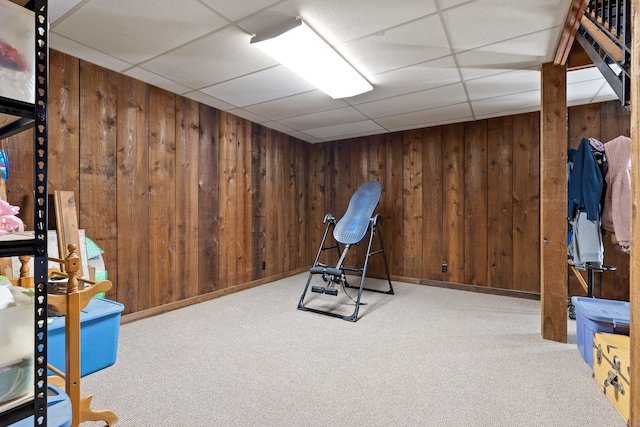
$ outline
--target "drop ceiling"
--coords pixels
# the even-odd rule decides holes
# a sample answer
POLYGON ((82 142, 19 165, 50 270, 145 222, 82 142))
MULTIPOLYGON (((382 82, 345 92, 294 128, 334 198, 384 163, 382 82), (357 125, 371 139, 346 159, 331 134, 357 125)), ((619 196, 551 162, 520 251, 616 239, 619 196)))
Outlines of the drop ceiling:
MULTIPOLYGON (((118 72, 312 143, 502 116, 540 110, 540 64, 551 62, 572 0, 157 0, 50 0, 49 4, 50 42, 51 48, 118 72), (375 88, 371 91, 351 98, 334 99, 311 86, 249 43, 253 35, 298 15, 366 77, 375 88)), ((615 94, 595 67, 568 73, 568 102, 570 106, 616 99, 615 94)))

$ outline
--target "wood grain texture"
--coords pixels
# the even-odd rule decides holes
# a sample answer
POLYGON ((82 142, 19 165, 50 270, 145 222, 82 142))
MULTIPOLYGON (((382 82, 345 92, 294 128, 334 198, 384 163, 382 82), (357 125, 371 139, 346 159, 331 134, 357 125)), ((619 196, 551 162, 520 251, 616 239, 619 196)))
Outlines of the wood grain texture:
POLYGON ((198 247, 192 243, 199 240, 198 218, 199 202, 198 196, 199 154, 199 107, 197 102, 181 97, 176 97, 176 165, 175 184, 176 218, 176 299, 181 300, 199 295, 198 276, 199 264, 198 247))
POLYGON ((513 248, 512 230, 513 226, 512 179, 513 120, 511 116, 488 120, 487 136, 490 154, 488 158, 487 180, 488 220, 487 228, 488 234, 488 265, 489 269, 488 286, 509 289, 513 288, 512 276, 513 248))
POLYGON ((252 237, 251 248, 252 270, 252 281, 266 277, 266 218, 265 205, 267 196, 265 184, 266 172, 266 127, 254 123, 252 127, 251 150, 252 196, 251 200, 252 206, 251 210, 252 214, 252 237))
POLYGON ((118 78, 118 130, 116 163, 117 161, 117 254, 105 253, 106 258, 116 257, 118 268, 116 276, 107 269, 109 276, 117 286, 116 299, 125 305, 124 313, 135 312, 149 308, 149 286, 141 285, 149 283, 149 115, 149 86, 121 74, 118 78))
MULTIPOLYGON (((116 166, 117 128, 117 74, 84 61, 80 61, 80 148, 79 181, 80 189, 77 202, 79 209, 79 227, 105 251, 106 271, 117 278, 118 265, 116 257, 108 254, 116 254, 117 246, 117 210, 114 202, 117 198, 116 166), (83 116, 92 119, 82 120, 83 116)), ((107 294, 111 299, 117 296, 117 282, 107 294)))
POLYGON ((412 277, 421 277, 423 273, 423 240, 422 236, 423 230, 423 180, 422 176, 423 170, 423 149, 424 143, 422 139, 423 131, 409 131, 404 133, 403 148, 403 232, 404 249, 403 270, 405 275, 412 277))
POLYGON ((567 339, 567 275, 566 252, 567 240, 566 221, 558 221, 558 213, 567 211, 566 158, 567 124, 566 89, 566 68, 545 63, 542 68, 542 90, 540 123, 541 181, 540 193, 541 253, 541 330, 543 338, 565 343, 567 339))
POLYGON ((205 294, 219 289, 218 273, 220 268, 219 257, 219 226, 220 222, 219 211, 219 130, 220 112, 214 108, 200 105, 200 128, 198 174, 198 199, 199 203, 198 212, 198 276, 199 294, 205 294))
POLYGON ((489 154, 487 130, 488 122, 484 120, 465 124, 464 146, 465 150, 465 274, 464 283, 480 286, 487 286, 489 273, 487 248, 488 236, 488 196, 487 192, 488 178, 488 158, 489 154))
POLYGON ((464 211, 465 207, 464 192, 464 153, 463 149, 464 143, 464 124, 446 125, 443 130, 443 235, 445 260, 448 265, 449 276, 448 281, 456 283, 463 283, 465 275, 464 270, 464 249, 465 245, 464 224, 464 211))
POLYGON ((600 120, 602 105, 598 104, 585 104, 587 105, 576 106, 571 108, 568 120, 568 148, 577 149, 583 137, 600 139, 601 122, 600 120))
POLYGON ((251 247, 251 186, 250 162, 251 156, 251 133, 246 131, 247 121, 224 112, 221 114, 220 139, 220 196, 220 247, 225 249, 219 252, 220 265, 219 278, 220 286, 225 288, 249 281, 251 264, 249 258, 251 247))
POLYGON ((512 190, 513 240, 513 265, 512 288, 529 292, 540 293, 539 251, 540 243, 539 239, 540 215, 540 165, 539 130, 539 115, 535 113, 531 113, 513 117, 513 169, 512 174, 513 186, 512 190))
POLYGON ((49 191, 62 190, 72 191, 79 196, 79 171, 78 167, 80 159, 80 117, 79 112, 80 92, 79 83, 80 61, 70 56, 62 54, 56 51, 51 51, 50 56, 48 102, 49 106, 48 115, 48 175, 49 191))
POLYGON ((423 261, 423 277, 431 277, 435 280, 446 280, 449 272, 442 272, 442 264, 445 260, 443 236, 443 135, 443 126, 438 126, 428 130, 425 136, 425 144, 422 151, 422 157, 423 219, 422 223, 423 261))
MULTIPOLYGON (((54 194, 57 238, 58 240, 58 253, 60 258, 65 259, 69 254, 69 245, 73 244, 76 248, 80 248, 80 243, 76 202, 76 197, 74 191, 58 190, 54 190, 54 194)), ((87 260, 82 258, 82 254, 78 251, 76 254, 77 260, 78 276, 82 278, 83 265, 86 265, 87 260)))
POLYGON ((385 224, 385 233, 386 239, 384 243, 387 254, 387 259, 389 263, 389 268, 392 274, 404 275, 404 249, 403 236, 404 232, 402 227, 404 215, 403 190, 402 184, 403 170, 403 142, 401 133, 393 133, 385 137, 386 145, 386 170, 385 179, 382 183, 385 192, 383 201, 388 212, 385 224))
POLYGON ((149 304, 153 307, 173 302, 176 298, 176 189, 176 131, 175 126, 176 120, 175 95, 151 86, 149 94, 149 227, 149 304))

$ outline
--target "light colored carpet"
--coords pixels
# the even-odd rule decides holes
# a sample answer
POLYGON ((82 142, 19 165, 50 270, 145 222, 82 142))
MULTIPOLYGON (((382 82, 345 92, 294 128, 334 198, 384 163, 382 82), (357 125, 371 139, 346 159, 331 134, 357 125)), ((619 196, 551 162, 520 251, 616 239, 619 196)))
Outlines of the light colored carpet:
MULTIPOLYGON (((575 321, 568 321, 569 344, 542 340, 540 333, 540 303, 536 301, 394 282, 395 296, 365 292, 359 320, 355 323, 296 309, 308 274, 302 274, 259 287, 121 326, 117 364, 82 378, 83 394, 94 394, 93 409, 112 409, 120 418, 119 427, 176 426, 550 426, 577 427, 626 425, 592 378, 590 367, 584 362, 575 343, 575 321)), ((311 304, 345 302, 344 297, 310 294, 311 304)), ((105 423, 87 422, 82 426, 101 426, 105 423)))

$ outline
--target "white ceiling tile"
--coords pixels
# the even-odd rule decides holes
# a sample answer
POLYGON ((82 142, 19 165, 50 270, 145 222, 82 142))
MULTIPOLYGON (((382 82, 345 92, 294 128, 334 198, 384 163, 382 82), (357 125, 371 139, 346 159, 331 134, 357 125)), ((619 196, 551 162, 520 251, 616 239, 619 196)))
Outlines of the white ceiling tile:
POLYGON ((77 5, 83 1, 81 0, 57 0, 48 2, 48 17, 50 25, 55 25, 57 20, 63 16, 77 5))
POLYGON ((192 91, 193 89, 170 80, 162 76, 160 76, 138 67, 133 68, 125 71, 122 73, 131 77, 177 94, 181 94, 192 91))
POLYGON ((373 130, 356 132, 354 133, 349 133, 338 135, 334 137, 327 137, 322 140, 326 142, 338 141, 346 139, 359 138, 367 136, 375 135, 379 135, 383 130, 379 129, 375 129, 373 130))
POLYGON ((470 99, 475 100, 529 91, 536 90, 540 90, 541 81, 540 72, 537 70, 518 70, 487 77, 467 81, 466 86, 470 99))
POLYGON ((51 48, 56 50, 84 60, 91 63, 117 72, 121 72, 131 67, 131 64, 116 58, 90 48, 75 41, 59 35, 54 32, 50 32, 49 37, 49 44, 51 48))
POLYGON ((319 112, 347 106, 344 101, 337 99, 333 99, 320 90, 317 90, 285 98, 246 107, 247 110, 254 113, 272 120, 277 121, 287 118, 295 117, 319 112))
POLYGON ((406 0, 399 2, 384 0, 325 0, 321 1, 289 0, 244 21, 240 25, 251 33, 257 33, 294 17, 299 16, 331 45, 335 45, 373 34, 436 12, 434 0, 406 0))
POLYGON ((440 3, 440 8, 443 10, 454 7, 458 7, 465 4, 465 3, 469 3, 478 0, 438 0, 439 5, 440 3))
POLYGON ((369 79, 373 86, 373 90, 351 98, 345 99, 350 105, 356 105, 368 102, 391 97, 425 90, 460 82, 460 75, 452 56, 442 58, 391 71, 373 76, 369 79))
POLYGON ((601 95, 600 93, 590 100, 589 99, 589 103, 596 103, 612 101, 619 101, 619 99, 616 94, 611 91, 611 93, 601 95))
POLYGON ((197 101, 203 104, 225 111, 230 110, 236 107, 232 105, 208 95, 198 91, 194 91, 183 94, 183 96, 197 101))
POLYGON ((449 55, 451 51, 441 25, 439 16, 431 14, 431 16, 402 25, 377 34, 367 36, 348 43, 337 45, 336 50, 365 76, 369 76, 416 64, 449 55))
MULTIPOLYGON (((539 110, 539 78, 533 76, 540 66, 552 59, 571 0, 405 0, 398 2, 383 0, 182 0, 178 2, 171 0, 57 0, 50 3, 50 46, 57 50, 146 82, 258 123, 268 124, 290 135, 311 142, 403 129, 539 110), (373 90, 355 97, 335 100, 318 90, 302 89, 298 78, 288 78, 277 63, 249 43, 251 35, 296 16, 300 16, 366 76, 374 86, 373 90), (368 124, 367 117, 385 126, 375 130, 352 128, 349 122, 368 124), (313 129, 319 137, 296 129, 313 129), (469 105, 470 99, 483 98, 469 105)), ((616 98, 596 68, 568 74, 569 92, 568 103, 597 102, 616 98)))
POLYGON ((445 105, 456 104, 467 101, 467 97, 464 91, 462 84, 451 85, 414 93, 399 96, 357 105, 357 109, 363 113, 368 117, 373 118, 385 117, 396 114, 400 114, 423 110, 445 105))
POLYGON ((164 75, 187 86, 198 88, 206 87, 263 69, 275 66, 276 62, 254 46, 249 45, 251 36, 234 27, 230 27, 145 63, 143 67, 158 74, 164 75))
POLYGON ((502 96, 498 97, 472 101, 472 107, 476 118, 492 116, 496 114, 503 115, 507 115, 521 110, 526 111, 531 111, 532 107, 534 110, 540 108, 540 91, 531 91, 510 95, 502 96))
POLYGON ((584 99, 591 99, 596 96, 596 95, 601 88, 604 82, 604 79, 598 79, 596 80, 592 80, 584 81, 567 85, 567 102, 575 100, 584 99))
POLYGON ((262 124, 262 125, 277 131, 288 134, 296 130, 291 128, 281 124, 282 123, 271 121, 267 121, 260 124, 262 124))
POLYGON ((473 119, 469 104, 465 102, 440 108, 435 108, 409 113, 389 116, 376 119, 376 122, 390 131, 404 130, 419 127, 425 125, 429 125, 442 124, 446 121, 451 122, 465 121, 473 119))
POLYGON ((516 69, 521 69, 534 67, 538 68, 539 64, 551 61, 557 44, 558 30, 554 29, 532 34, 457 54, 456 56, 464 79, 468 80, 498 74, 516 69))
POLYGON ((237 116, 251 121, 255 123, 262 124, 266 122, 268 122, 268 120, 263 117, 257 115, 240 108, 235 108, 237 109, 227 109, 226 111, 237 116))
POLYGON ((528 113, 535 112, 540 110, 539 106, 531 106, 527 107, 515 108, 510 111, 498 111, 490 113, 480 115, 476 115, 475 120, 481 120, 493 118, 509 116, 528 113))
POLYGON ((288 134, 291 136, 310 143, 319 143, 324 142, 324 140, 316 138, 310 135, 303 132, 297 131, 293 131, 288 134))
POLYGON ((317 138, 323 139, 332 138, 341 138, 346 136, 344 135, 351 135, 364 132, 380 132, 384 130, 380 125, 371 120, 348 123, 305 130, 304 132, 317 138))
POLYGON ((310 91, 316 89, 315 87, 292 72, 284 66, 278 66, 260 71, 202 89, 201 91, 222 100, 240 107, 256 104, 310 91))
POLYGON ((604 78, 602 80, 602 84, 596 95, 598 97, 612 97, 613 95, 613 98, 608 98, 611 99, 617 99, 617 96, 614 91, 604 78))
POLYGON ((55 26, 54 31, 69 38, 81 37, 83 43, 97 50, 134 64, 144 61, 170 49, 177 47, 197 37, 202 36, 227 24, 225 20, 195 0, 182 0, 178 2, 173 0, 111 0, 107 1, 97 0, 90 0, 55 26))
POLYGON ((236 21, 249 15, 251 15, 262 9, 281 2, 281 0, 253 0, 231 1, 209 0, 202 0, 202 2, 231 21, 236 21))
POLYGON ((487 45, 546 29, 563 25, 572 0, 541 0, 520 2, 516 5, 512 5, 502 0, 480 0, 466 4, 462 7, 453 8, 443 12, 444 19, 455 50, 462 51, 487 45), (494 25, 487 25, 490 21, 494 25), (559 9, 563 13, 558 13, 559 9))
POLYGON ((600 71, 595 67, 591 67, 567 72, 567 84, 579 83, 580 82, 592 80, 604 79, 600 71))
POLYGON ((284 119, 279 122, 293 129, 305 131, 304 130, 329 126, 333 124, 340 124, 361 121, 367 118, 353 107, 345 107, 322 112, 285 119, 284 119))

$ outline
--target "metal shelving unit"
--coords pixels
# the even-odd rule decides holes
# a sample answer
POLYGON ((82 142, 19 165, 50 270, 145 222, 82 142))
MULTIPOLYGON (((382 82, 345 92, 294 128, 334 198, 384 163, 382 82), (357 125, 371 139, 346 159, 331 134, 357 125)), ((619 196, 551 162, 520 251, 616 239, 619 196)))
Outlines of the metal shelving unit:
POLYGON ((0 425, 5 426, 33 416, 35 426, 47 426, 47 266, 47 226, 48 220, 47 177, 47 88, 49 55, 48 40, 48 0, 35 0, 28 4, 33 5, 35 40, 35 99, 33 104, 23 101, 0 97, 0 112, 20 118, 9 128, 3 129, 0 139, 33 127, 34 129, 34 160, 35 164, 34 185, 35 194, 34 213, 34 227, 33 236, 27 236, 17 240, 0 240, 0 257, 23 255, 31 255, 35 258, 33 271, 35 287, 34 333, 34 380, 33 397, 30 401, 0 413, 0 425))

